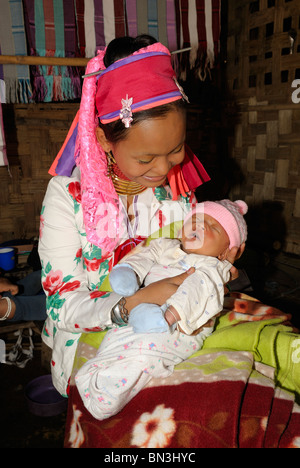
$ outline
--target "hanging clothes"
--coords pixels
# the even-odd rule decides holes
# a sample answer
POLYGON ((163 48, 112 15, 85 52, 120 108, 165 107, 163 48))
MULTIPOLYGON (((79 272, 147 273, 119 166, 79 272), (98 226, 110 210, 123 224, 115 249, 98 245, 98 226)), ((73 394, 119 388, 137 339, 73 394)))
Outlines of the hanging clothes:
MULTIPOLYGON (((74 5, 73 0, 54 0, 50 1, 36 0, 24 0, 24 8, 27 37, 30 49, 30 55, 38 56, 57 57, 74 57, 79 56, 77 41, 77 36, 74 5)), ((31 68, 33 76, 34 94, 34 100, 38 102, 65 101, 70 100, 79 99, 81 95, 81 81, 79 71, 77 67, 60 66, 36 66, 31 68)))
MULTIPOLYGON (((0 29, 0 42, 1 54, 6 55, 27 55, 26 39, 24 21, 22 0, 1 0, 0 29)), ((6 64, 0 66, 0 97, 2 103, 8 102, 13 103, 27 103, 31 101, 32 95, 32 90, 30 80, 29 66, 23 65, 6 64)))

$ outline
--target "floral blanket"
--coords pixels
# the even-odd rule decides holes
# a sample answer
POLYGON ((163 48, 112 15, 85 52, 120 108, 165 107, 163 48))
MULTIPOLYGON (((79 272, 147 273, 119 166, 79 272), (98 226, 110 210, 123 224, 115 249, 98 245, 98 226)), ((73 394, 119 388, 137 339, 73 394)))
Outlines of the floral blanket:
MULTIPOLYGON (((166 379, 153 379, 120 413, 109 419, 102 421, 95 420, 83 406, 73 380, 70 387, 69 404, 64 447, 80 448, 221 448, 300 448, 300 334, 289 324, 290 317, 278 310, 264 305, 247 296, 233 294, 225 299, 224 311, 218 319, 214 333, 206 340, 204 348, 176 367, 174 373, 166 379)), ((94 356, 103 337, 103 332, 83 336, 79 345, 73 376, 84 361, 94 356)))

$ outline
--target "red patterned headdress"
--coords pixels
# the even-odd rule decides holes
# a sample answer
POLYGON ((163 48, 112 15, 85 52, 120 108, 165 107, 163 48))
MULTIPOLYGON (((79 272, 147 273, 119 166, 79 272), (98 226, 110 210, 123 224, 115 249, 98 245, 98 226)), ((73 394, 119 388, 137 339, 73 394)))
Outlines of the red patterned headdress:
POLYGON ((96 106, 100 120, 105 124, 121 118, 125 126, 130 126, 132 119, 132 113, 169 103, 186 97, 183 92, 176 79, 175 73, 171 64, 171 55, 167 48, 156 42, 155 44, 138 51, 128 57, 119 60, 114 63, 101 72, 98 79, 98 84, 96 98, 96 106))

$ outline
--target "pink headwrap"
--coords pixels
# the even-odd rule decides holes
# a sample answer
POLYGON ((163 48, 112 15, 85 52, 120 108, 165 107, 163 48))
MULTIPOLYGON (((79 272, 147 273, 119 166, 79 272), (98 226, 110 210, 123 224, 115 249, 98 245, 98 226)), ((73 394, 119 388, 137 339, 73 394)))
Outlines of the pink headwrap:
MULTIPOLYGON (((161 105, 176 100, 182 99, 182 90, 177 83, 171 64, 170 52, 160 42, 134 52, 131 56, 118 60, 106 69, 103 62, 105 51, 100 51, 97 56, 89 61, 86 71, 86 75, 93 74, 84 79, 80 109, 70 130, 65 143, 51 167, 49 172, 53 175, 69 173, 72 162, 70 158, 74 144, 74 134, 78 131, 75 149, 75 161, 81 172, 81 187, 83 218, 88 241, 100 247, 103 251, 103 256, 113 251, 122 235, 121 228, 123 224, 121 210, 119 206, 119 199, 111 179, 107 175, 107 157, 96 137, 97 117, 106 122, 120 119, 129 127, 132 116, 132 112, 161 105), (56 169, 61 166, 60 172, 56 169)), ((182 167, 177 165, 170 172, 168 176, 174 199, 180 195, 195 189, 209 178, 202 165, 188 148, 182 167)))

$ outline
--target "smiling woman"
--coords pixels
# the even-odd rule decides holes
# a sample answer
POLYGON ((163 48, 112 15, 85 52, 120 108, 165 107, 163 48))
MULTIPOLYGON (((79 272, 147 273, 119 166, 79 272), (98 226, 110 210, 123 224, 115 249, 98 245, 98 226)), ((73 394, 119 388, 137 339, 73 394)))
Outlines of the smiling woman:
POLYGON ((183 161, 185 154, 185 146, 184 146, 186 126, 185 125, 185 112, 174 109, 165 115, 141 122, 129 129, 126 138, 120 142, 114 143, 110 142, 106 137, 104 131, 99 126, 96 131, 97 138, 106 153, 112 153, 119 170, 128 179, 138 183, 145 187, 155 187, 164 183, 170 170, 183 161))
POLYGON ((43 204, 39 252, 42 264, 42 277, 47 297, 47 318, 42 338, 52 349, 52 372, 54 384, 62 394, 70 393, 69 384, 78 342, 87 331, 94 332, 111 327, 115 309, 123 307, 130 313, 131 309, 143 301, 162 304, 187 277, 186 271, 175 279, 163 281, 159 288, 150 285, 127 299, 114 292, 100 289, 113 265, 147 236, 169 223, 171 213, 175 214, 173 221, 181 221, 196 200, 193 191, 209 178, 202 165, 185 144, 186 122, 184 96, 176 81, 169 50, 149 36, 134 38, 118 38, 89 62, 84 81, 80 109, 61 152, 50 171, 57 176, 50 181, 43 204), (53 277, 61 278, 64 283, 76 286, 71 291, 58 286, 49 292, 48 285, 53 277))
MULTIPOLYGON (((73 440, 71 421, 78 416, 74 402, 79 397, 74 374, 77 352, 87 336, 102 340, 108 350, 107 330, 116 328, 118 315, 130 317, 131 311, 141 304, 156 304, 162 306, 193 273, 193 269, 161 280, 158 288, 155 283, 147 285, 128 298, 106 287, 108 276, 113 267, 131 250, 149 236, 165 228, 169 232, 170 223, 181 222, 197 201, 193 191, 210 178, 202 165, 185 143, 186 129, 185 96, 176 80, 169 50, 149 36, 134 38, 121 38, 114 41, 89 62, 84 80, 80 108, 61 151, 51 169, 54 176, 48 186, 42 208, 39 250, 42 266, 42 280, 47 298, 47 318, 43 331, 43 340, 52 350, 51 369, 54 385, 61 394, 68 396, 71 415, 66 430, 66 444, 73 440)), ((125 379, 119 379, 118 385, 125 385, 125 379)), ((80 440, 91 440, 81 433, 80 440)), ((193 337, 192 343, 203 342, 193 337)), ((233 248, 232 259, 237 254, 233 248)), ((206 326, 209 334, 213 328, 206 326)))

